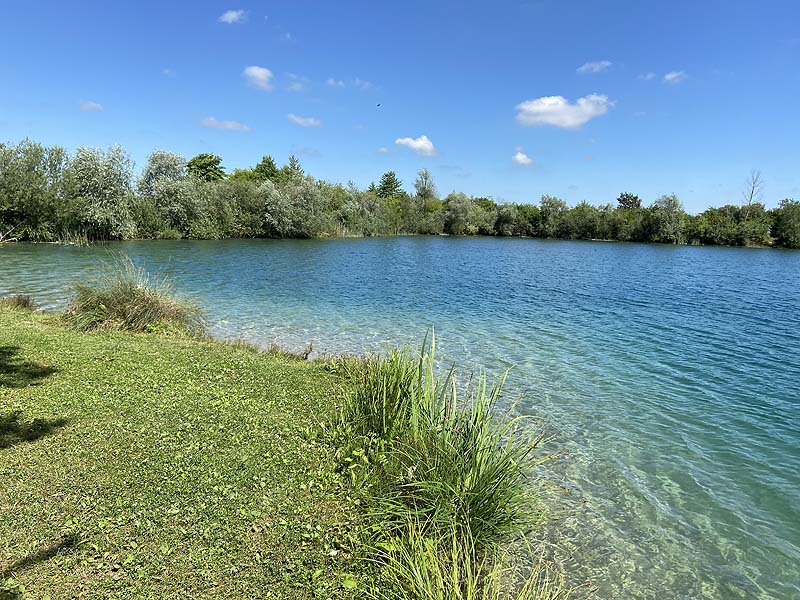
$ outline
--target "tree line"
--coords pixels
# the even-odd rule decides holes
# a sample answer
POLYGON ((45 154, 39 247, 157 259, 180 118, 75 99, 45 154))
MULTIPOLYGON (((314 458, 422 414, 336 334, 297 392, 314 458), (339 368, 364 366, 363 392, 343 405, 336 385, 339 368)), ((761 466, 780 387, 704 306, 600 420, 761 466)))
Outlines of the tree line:
POLYGON ((295 238, 413 234, 520 236, 567 239, 592 239, 679 244, 800 247, 800 201, 785 199, 771 211, 764 207, 760 174, 752 173, 740 203, 710 208, 697 215, 686 214, 677 195, 663 195, 647 207, 636 194, 621 193, 615 202, 595 206, 584 201, 571 208, 564 200, 545 194, 538 204, 498 203, 491 199, 454 192, 440 198, 429 170, 420 169, 410 194, 392 170, 365 189, 316 179, 306 174, 295 156, 280 168, 269 155, 252 167, 225 173, 220 156, 201 154, 188 161, 175 153, 154 150, 138 177, 134 177, 132 160, 119 145, 107 149, 79 148, 72 155, 59 146, 48 147, 26 139, 16 144, 0 144, 0 241, 46 241, 191 238, 206 239, 249 237, 295 238))

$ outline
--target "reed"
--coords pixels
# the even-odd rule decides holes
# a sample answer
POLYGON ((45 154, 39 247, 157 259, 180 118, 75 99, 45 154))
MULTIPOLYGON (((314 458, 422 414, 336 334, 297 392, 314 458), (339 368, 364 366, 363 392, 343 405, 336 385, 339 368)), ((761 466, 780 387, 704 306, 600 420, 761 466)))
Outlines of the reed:
POLYGON ((198 333, 203 331, 201 312, 195 304, 175 296, 173 287, 164 279, 154 278, 143 269, 135 265, 126 257, 115 260, 93 283, 75 285, 75 296, 66 313, 67 320, 79 330, 104 329, 121 329, 138 332, 189 332, 198 333))

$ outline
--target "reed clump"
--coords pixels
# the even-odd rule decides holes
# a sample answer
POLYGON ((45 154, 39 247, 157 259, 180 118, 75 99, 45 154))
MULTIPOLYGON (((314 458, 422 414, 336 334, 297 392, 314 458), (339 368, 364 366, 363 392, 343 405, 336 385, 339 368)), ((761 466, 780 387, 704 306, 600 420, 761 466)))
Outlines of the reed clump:
POLYGON ((105 329, 119 329, 137 332, 158 332, 169 333, 180 332, 203 333, 202 312, 194 303, 176 296, 172 285, 165 279, 154 278, 142 268, 137 266, 128 258, 118 260, 104 271, 94 282, 87 284, 77 284, 74 288, 75 295, 66 312, 67 321, 80 330, 105 329))
POLYGON ((36 309, 36 304, 32 297, 28 295, 18 294, 0 298, 0 307, 16 310, 23 310, 32 311, 36 309))
POLYGON ((524 543, 528 533, 542 520, 542 511, 531 476, 536 466, 545 459, 539 451, 544 437, 520 417, 498 414, 498 401, 506 375, 490 388, 484 375, 462 397, 453 370, 441 376, 435 368, 435 339, 432 333, 418 355, 402 350, 349 364, 348 369, 356 385, 343 410, 340 428, 349 441, 342 461, 353 482, 364 490, 375 532, 373 556, 379 556, 381 585, 374 592, 375 597, 405 599, 533 599, 560 598, 561 582, 547 575, 540 560, 531 554, 521 568, 504 550, 510 545, 524 543))

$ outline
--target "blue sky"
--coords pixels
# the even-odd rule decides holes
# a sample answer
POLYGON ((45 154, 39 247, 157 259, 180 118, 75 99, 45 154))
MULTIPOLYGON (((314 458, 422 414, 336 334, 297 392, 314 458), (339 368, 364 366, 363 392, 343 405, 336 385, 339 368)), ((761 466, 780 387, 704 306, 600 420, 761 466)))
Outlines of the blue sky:
POLYGON ((17 141, 25 137, 66 147, 124 145, 141 169, 149 152, 159 147, 190 157, 202 151, 220 154, 228 170, 252 165, 269 152, 280 164, 295 152, 308 172, 320 178, 366 185, 392 168, 410 189, 417 169, 429 167, 441 193, 457 190, 514 202, 535 202, 545 192, 576 202, 611 203, 622 190, 638 193, 649 203, 662 193, 677 193, 691 213, 712 205, 739 202, 742 182, 753 167, 763 171, 766 205, 800 195, 800 5, 795 1, 598 1, 544 0, 524 2, 309 2, 300 0, 263 2, 4 2, 0 30, 5 49, 0 64, 0 140, 17 141))

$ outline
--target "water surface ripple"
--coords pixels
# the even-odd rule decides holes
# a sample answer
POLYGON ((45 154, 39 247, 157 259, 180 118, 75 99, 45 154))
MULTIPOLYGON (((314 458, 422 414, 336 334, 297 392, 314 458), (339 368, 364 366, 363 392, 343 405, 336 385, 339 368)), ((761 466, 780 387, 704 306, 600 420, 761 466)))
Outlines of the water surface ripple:
POLYGON ((522 410, 545 419, 565 457, 551 465, 552 475, 568 489, 553 526, 562 554, 575 580, 594 580, 600 598, 753 598, 788 599, 800 597, 800 252, 505 239, 394 238, 353 240, 173 242, 130 242, 85 248, 42 245, 0 245, 0 293, 28 291, 50 307, 64 306, 69 282, 83 278, 111 250, 126 253, 152 271, 171 275, 180 291, 197 299, 207 310, 215 334, 301 348, 311 339, 317 351, 364 352, 420 340, 428 325, 435 324, 443 356, 467 370, 483 365, 495 374, 513 365, 508 400, 523 392, 522 410))

